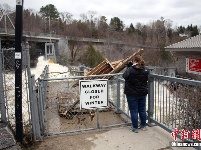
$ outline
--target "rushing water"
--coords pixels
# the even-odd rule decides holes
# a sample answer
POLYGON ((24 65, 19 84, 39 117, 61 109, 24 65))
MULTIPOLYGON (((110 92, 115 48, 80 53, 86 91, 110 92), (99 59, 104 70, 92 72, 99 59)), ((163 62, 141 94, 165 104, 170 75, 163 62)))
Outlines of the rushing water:
MULTIPOLYGON (((5 83, 6 106, 7 110, 8 118, 12 126, 13 125, 14 127, 15 121, 15 74, 13 73, 7 73, 5 75, 4 73, 5 83)), ((38 62, 36 67, 29 70, 32 72, 30 73, 35 75, 35 79, 37 80, 39 78, 43 71, 46 65, 50 66, 49 67, 49 72, 55 72, 53 73, 48 75, 51 77, 58 77, 58 78, 62 77, 66 77, 70 75, 68 67, 57 64, 52 63, 48 63, 50 62, 43 59, 45 58, 42 56, 38 58, 38 62)), ((22 111, 23 123, 26 124, 24 125, 29 124, 30 116, 29 118, 30 113, 29 98, 28 86, 27 81, 28 83, 27 76, 27 72, 23 71, 22 74, 22 111)))

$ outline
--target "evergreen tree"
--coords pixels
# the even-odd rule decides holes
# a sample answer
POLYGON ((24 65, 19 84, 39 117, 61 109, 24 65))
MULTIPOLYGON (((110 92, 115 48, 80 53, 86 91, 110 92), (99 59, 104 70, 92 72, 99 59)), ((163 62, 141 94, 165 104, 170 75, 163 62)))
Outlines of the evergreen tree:
POLYGON ((192 26, 192 24, 189 26, 188 24, 186 31, 189 31, 192 38, 192 36, 195 36, 199 34, 199 32, 197 26, 196 24, 196 26, 192 26))
POLYGON ((192 31, 193 30, 192 23, 189 27, 189 24, 186 29, 188 31, 192 31))
POLYGON ((111 26, 117 31, 123 31, 124 27, 123 21, 122 21, 117 17, 113 17, 115 18, 111 18, 110 25, 111 26))
POLYGON ((197 26, 197 25, 192 28, 191 36, 195 36, 199 34, 199 32, 197 26))
POLYGON ((40 8, 40 12, 38 13, 41 13, 42 17, 50 17, 51 19, 55 19, 59 18, 59 13, 57 9, 54 5, 50 4, 49 4, 45 6, 43 6, 40 8))
POLYGON ((185 27, 181 26, 179 26, 177 30, 178 32, 178 33, 182 34, 185 33, 185 29, 186 31, 185 27))
POLYGON ((134 33, 135 31, 135 29, 132 23, 131 22, 129 29, 128 27, 128 31, 129 35, 130 33, 134 33))
POLYGON ((92 37, 94 38, 98 38, 98 30, 94 28, 92 30, 92 37))
POLYGON ((100 52, 96 51, 92 44, 89 44, 89 45, 85 54, 84 55, 84 63, 85 65, 90 67, 94 67, 96 66, 104 60, 104 59, 100 52))

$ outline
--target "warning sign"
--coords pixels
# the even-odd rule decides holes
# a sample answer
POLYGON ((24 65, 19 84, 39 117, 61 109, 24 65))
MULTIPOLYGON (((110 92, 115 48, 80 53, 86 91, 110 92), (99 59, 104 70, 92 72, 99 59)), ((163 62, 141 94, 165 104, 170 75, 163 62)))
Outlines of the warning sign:
POLYGON ((84 108, 85 109, 102 108, 107 107, 108 105, 108 80, 81 80, 79 81, 80 93, 80 109, 84 108))
POLYGON ((197 59, 193 58, 186 58, 186 72, 197 74, 201 74, 201 59, 195 58, 197 59))

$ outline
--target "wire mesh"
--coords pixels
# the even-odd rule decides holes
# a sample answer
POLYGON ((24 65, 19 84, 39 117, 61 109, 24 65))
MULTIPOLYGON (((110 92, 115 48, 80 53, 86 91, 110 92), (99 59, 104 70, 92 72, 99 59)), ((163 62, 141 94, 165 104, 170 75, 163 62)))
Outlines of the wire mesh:
MULTIPOLYGON (((8 121, 12 127, 13 130, 15 130, 15 49, 13 48, 7 49, 3 48, 2 51, 2 68, 0 68, 2 70, 3 78, 3 86, 5 102, 7 118, 8 121)), ((25 66, 27 66, 27 62, 28 63, 25 58, 22 62, 23 63, 22 78, 22 115, 24 132, 25 134, 29 134, 31 132, 30 117, 31 119, 30 112, 29 100, 28 81, 28 77, 27 72, 29 68, 25 68, 25 66)), ((23 50, 23 56, 27 57, 26 56, 26 50, 23 50)))
MULTIPOLYGON (((109 103, 107 108, 87 109, 80 109, 80 95, 79 91, 80 89, 78 80, 81 78, 86 80, 88 79, 92 80, 92 77, 82 77, 78 78, 74 77, 75 78, 52 79, 47 79, 47 96, 45 100, 46 105, 45 110, 45 130, 48 135, 67 132, 73 132, 83 130, 96 129, 96 128, 113 126, 118 125, 130 123, 130 119, 123 114, 118 112, 117 105, 117 79, 112 79, 108 80, 108 95, 109 103)), ((125 104, 120 103, 124 106, 119 107, 126 109, 125 104)), ((94 80, 101 77, 93 77, 94 80)), ((118 91, 121 93, 124 91, 118 91)))

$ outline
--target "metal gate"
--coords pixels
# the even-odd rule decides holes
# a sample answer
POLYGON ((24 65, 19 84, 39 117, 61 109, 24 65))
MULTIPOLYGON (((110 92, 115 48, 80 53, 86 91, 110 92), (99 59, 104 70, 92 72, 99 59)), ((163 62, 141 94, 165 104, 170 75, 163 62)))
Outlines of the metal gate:
POLYGON ((42 122, 44 122, 44 135, 48 136, 67 133, 90 130, 94 129, 105 128, 113 126, 125 125, 130 124, 129 112, 125 101, 125 97, 122 90, 125 82, 119 82, 122 81, 118 79, 118 76, 123 74, 112 74, 110 75, 84 76, 77 76, 65 78, 56 78, 40 79, 38 85, 39 102, 41 105, 39 106, 42 116, 42 122), (79 84, 79 79, 91 80, 105 77, 107 76, 111 79, 108 82, 108 94, 109 104, 107 108, 87 109, 80 109, 80 97, 79 92, 80 88, 78 82, 79 84), (122 98, 120 103, 120 97, 122 98))

